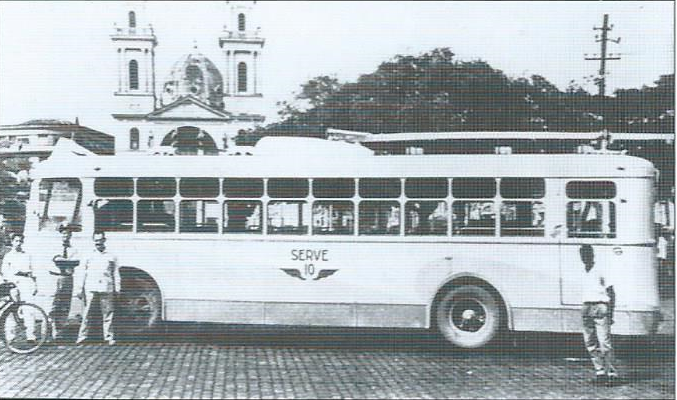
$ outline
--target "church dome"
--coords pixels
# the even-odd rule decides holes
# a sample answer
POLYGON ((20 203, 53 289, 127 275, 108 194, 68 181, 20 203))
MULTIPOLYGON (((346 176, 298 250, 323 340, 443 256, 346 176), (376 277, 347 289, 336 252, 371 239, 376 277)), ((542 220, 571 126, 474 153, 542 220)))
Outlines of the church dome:
POLYGON ((211 107, 222 110, 224 108, 223 97, 223 80, 221 74, 213 62, 200 53, 186 55, 175 63, 166 82, 164 83, 162 96, 163 104, 168 104, 184 96, 191 95, 210 105, 211 107))

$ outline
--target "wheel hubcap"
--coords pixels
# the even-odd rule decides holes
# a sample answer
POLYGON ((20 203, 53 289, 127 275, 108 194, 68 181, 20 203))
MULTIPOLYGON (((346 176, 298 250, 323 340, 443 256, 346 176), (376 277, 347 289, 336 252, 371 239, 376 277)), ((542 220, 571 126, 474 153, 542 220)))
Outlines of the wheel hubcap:
POLYGON ((472 299, 459 299, 452 304, 449 315, 450 321, 452 326, 461 331, 470 333, 479 331, 486 324, 486 311, 482 304, 472 299))

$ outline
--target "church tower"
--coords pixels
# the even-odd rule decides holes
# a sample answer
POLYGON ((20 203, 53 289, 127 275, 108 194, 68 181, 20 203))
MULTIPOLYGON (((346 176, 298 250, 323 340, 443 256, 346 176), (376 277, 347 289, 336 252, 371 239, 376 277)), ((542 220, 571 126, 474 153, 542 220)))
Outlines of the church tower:
POLYGON ((124 8, 124 21, 122 25, 115 24, 115 31, 111 38, 116 54, 117 76, 116 89, 114 93, 116 101, 115 114, 146 114, 156 109, 157 103, 155 92, 155 49, 157 42, 151 25, 142 26, 144 9, 142 5, 127 4, 124 8))
POLYGON ((260 29, 256 24, 256 1, 239 1, 237 2, 227 2, 228 12, 228 18, 223 33, 219 39, 219 45, 222 49, 224 66, 221 70, 224 80, 224 99, 225 107, 228 111, 238 114, 257 114, 261 113, 262 93, 262 83, 260 74, 262 59, 262 51, 265 41, 261 36, 260 29))

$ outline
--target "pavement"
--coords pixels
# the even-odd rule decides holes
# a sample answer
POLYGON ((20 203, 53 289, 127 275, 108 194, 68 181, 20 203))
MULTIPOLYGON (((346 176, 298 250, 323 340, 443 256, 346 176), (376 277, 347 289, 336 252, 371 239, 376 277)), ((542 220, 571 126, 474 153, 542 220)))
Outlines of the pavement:
POLYGON ((427 332, 412 331, 368 330, 363 331, 259 327, 230 327, 214 324, 170 324, 165 334, 148 340, 119 342, 115 347, 94 343, 83 346, 50 346, 30 355, 16 355, 0 349, 0 398, 380 398, 675 398, 674 337, 663 336, 656 342, 629 339, 617 342, 618 366, 627 380, 617 387, 598 387, 591 384, 592 368, 581 343, 580 335, 519 334, 479 351, 464 351, 454 348, 427 332))

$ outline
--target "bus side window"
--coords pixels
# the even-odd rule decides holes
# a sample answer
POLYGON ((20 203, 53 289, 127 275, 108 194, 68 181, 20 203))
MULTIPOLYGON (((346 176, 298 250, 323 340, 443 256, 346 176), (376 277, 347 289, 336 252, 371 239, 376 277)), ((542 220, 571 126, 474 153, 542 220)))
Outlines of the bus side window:
POLYGON ((452 206, 452 215, 453 219, 452 224, 453 230, 451 235, 472 236, 494 236, 496 220, 493 201, 455 201, 452 206))
POLYGON ((224 233, 262 233, 262 205, 261 201, 249 200, 239 200, 237 201, 226 201, 224 205, 224 219, 223 223, 224 229, 224 233))
POLYGON ((359 206, 359 235, 399 235, 400 225, 400 204, 396 201, 362 201, 359 206))
POLYGON ((599 201, 573 201, 568 203, 567 208, 567 219, 568 237, 575 238, 616 238, 616 225, 615 204, 610 201, 605 202, 599 201))
POLYGON ((495 236, 496 214, 493 198, 496 196, 496 180, 493 178, 454 178, 452 181, 452 195, 458 199, 469 199, 454 201, 452 205, 452 235, 457 236, 495 236))
POLYGON ((131 200, 119 200, 97 200, 94 208, 95 218, 95 230, 100 231, 131 232, 133 229, 133 204, 131 200))
POLYGON ((304 201, 270 201, 267 206, 268 216, 268 234, 308 234, 308 227, 307 223, 304 219, 305 211, 308 204, 304 201))
POLYGON ((179 230, 182 234, 184 232, 197 233, 218 233, 218 220, 220 212, 218 202, 214 200, 186 200, 180 202, 180 221, 179 230))
POLYGON ((175 203, 171 200, 140 200, 137 204, 137 232, 175 232, 175 203))
POLYGON ((313 205, 312 213, 313 225, 313 234, 326 235, 352 235, 354 231, 354 207, 352 201, 316 201, 313 205))
POLYGON ((545 181, 543 178, 523 177, 518 178, 512 177, 501 178, 500 185, 500 194, 503 199, 511 199, 511 201, 502 201, 500 211, 501 216, 500 225, 500 236, 519 236, 542 237, 545 235, 544 223, 545 217, 545 208, 543 202, 530 200, 531 199, 539 199, 545 197, 545 181))
POLYGON ((501 236, 522 236, 543 237, 545 233, 544 225, 545 213, 543 202, 519 201, 510 201, 501 203, 501 227, 500 225, 501 236))
POLYGON ((408 201, 405 207, 405 235, 446 235, 447 231, 447 203, 443 201, 408 201))
POLYGON ((615 203, 610 200, 616 197, 616 187, 613 181, 569 181, 566 186, 567 197, 580 200, 567 203, 567 219, 568 237, 575 238, 616 238, 616 222, 615 203))

